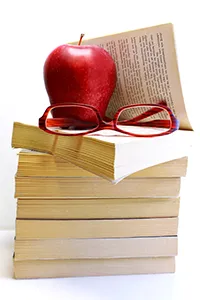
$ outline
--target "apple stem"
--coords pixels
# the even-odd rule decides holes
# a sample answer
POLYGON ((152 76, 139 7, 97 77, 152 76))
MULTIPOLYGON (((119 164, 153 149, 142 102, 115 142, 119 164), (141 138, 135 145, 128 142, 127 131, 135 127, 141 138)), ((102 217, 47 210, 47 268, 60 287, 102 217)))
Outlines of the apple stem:
POLYGON ((81 34, 80 37, 78 44, 79 45, 80 45, 84 36, 84 34, 81 34))

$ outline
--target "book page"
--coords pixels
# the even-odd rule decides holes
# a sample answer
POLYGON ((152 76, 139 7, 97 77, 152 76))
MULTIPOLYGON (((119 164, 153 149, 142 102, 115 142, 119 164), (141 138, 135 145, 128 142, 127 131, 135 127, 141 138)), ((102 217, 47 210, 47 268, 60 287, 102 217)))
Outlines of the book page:
POLYGON ((109 117, 113 117, 118 108, 131 104, 156 104, 164 99, 180 122, 180 128, 193 130, 188 119, 183 98, 178 68, 173 30, 173 24, 164 24, 162 25, 121 33, 88 40, 83 39, 82 44, 95 44, 101 46, 109 52, 115 61, 117 72, 117 84, 108 106, 106 114, 109 117))

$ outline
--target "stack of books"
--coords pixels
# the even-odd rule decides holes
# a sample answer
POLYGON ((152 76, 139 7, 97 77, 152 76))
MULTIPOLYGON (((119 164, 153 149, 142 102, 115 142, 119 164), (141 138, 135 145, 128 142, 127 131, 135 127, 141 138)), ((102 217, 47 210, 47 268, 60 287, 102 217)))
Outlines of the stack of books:
POLYGON ((16 231, 14 263, 14 278, 36 278, 127 274, 156 273, 175 272, 175 257, 177 253, 177 239, 179 206, 180 202, 179 196, 181 177, 186 176, 187 164, 187 156, 144 169, 129 176, 116 185, 60 158, 56 158, 50 154, 25 150, 21 150, 19 154, 15 193, 17 200, 17 208, 16 231))
POLYGON ((180 122, 180 129, 168 135, 151 138, 139 138, 131 136, 119 136, 118 132, 105 130, 98 135, 74 136, 60 136, 46 133, 35 126, 14 122, 11 147, 32 150, 19 152, 18 168, 16 178, 15 196, 17 200, 17 210, 14 264, 14 278, 31 278, 125 274, 156 273, 174 272, 177 252, 177 240, 181 177, 186 176, 187 160, 193 140, 192 128, 186 110, 182 92, 176 54, 173 27, 171 23, 151 27, 83 41, 83 44, 99 45, 107 50, 115 60, 117 68, 117 83, 106 112, 106 116, 112 119, 118 108, 131 104, 157 104, 163 99, 180 122))

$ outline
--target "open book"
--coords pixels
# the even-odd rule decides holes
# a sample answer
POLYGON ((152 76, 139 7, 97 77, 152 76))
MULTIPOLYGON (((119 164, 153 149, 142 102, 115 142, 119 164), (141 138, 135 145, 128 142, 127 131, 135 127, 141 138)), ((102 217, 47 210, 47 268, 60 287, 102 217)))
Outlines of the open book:
POLYGON ((171 134, 164 136, 149 138, 143 138, 119 136, 112 136, 110 131, 105 131, 103 136, 58 136, 46 133, 37 127, 20 123, 14 123, 12 139, 12 147, 28 149, 52 154, 56 157, 62 158, 88 171, 112 181, 117 182, 129 175, 140 170, 165 162, 189 155, 191 145, 192 145, 194 132, 178 130, 171 134))
POLYGON ((111 55, 116 63, 117 73, 117 83, 116 88, 107 108, 106 115, 111 118, 119 107, 130 104, 143 104, 148 103, 155 104, 164 100, 171 109, 180 122, 180 130, 169 135, 152 138, 142 138, 119 136, 121 135, 114 136, 114 131, 110 132, 106 130, 100 136, 95 134, 75 137, 65 137, 48 134, 36 127, 18 123, 15 123, 13 129, 12 146, 16 148, 25 148, 33 150, 47 152, 67 160, 82 168, 101 176, 116 182, 132 173, 151 166, 188 155, 193 137, 192 128, 187 115, 184 103, 178 69, 173 30, 172 24, 161 25, 102 37, 88 40, 83 40, 82 44, 96 44, 106 49, 111 55))
POLYGON ((117 84, 114 93, 111 98, 107 111, 107 116, 112 117, 119 107, 131 104, 156 104, 163 100, 167 103, 180 122, 180 129, 192 129, 186 112, 179 75, 174 36, 173 25, 170 23, 161 25, 145 28, 87 40, 82 39, 82 44, 95 44, 100 46, 107 50, 111 55, 115 62, 117 70, 117 84))

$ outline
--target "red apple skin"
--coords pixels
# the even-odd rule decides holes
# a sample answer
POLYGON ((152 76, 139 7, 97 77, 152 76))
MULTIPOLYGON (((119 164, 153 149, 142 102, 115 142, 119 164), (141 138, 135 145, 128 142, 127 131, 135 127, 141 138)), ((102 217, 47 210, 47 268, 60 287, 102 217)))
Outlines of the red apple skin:
MULTIPOLYGON (((101 116, 104 117, 108 104, 116 85, 116 67, 114 61, 109 53, 104 49, 95 45, 72 45, 66 44, 58 47, 50 53, 45 62, 44 67, 44 79, 45 85, 49 98, 51 104, 72 102, 92 105, 97 108, 101 116)), ((70 109, 72 115, 84 120, 89 118, 88 114, 84 114, 83 109, 79 111, 79 108, 70 109)), ((60 109, 60 112, 55 117, 63 117, 65 112, 64 109, 60 109)), ((69 108, 67 113, 69 116, 69 108)))

